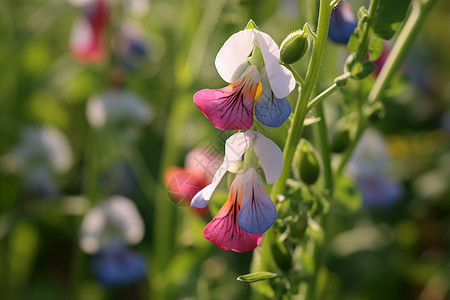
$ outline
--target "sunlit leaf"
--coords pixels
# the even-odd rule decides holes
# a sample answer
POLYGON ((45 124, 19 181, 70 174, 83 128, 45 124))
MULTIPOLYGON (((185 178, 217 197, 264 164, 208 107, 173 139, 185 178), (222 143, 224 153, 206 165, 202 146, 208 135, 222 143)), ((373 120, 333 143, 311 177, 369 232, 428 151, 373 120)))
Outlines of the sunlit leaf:
POLYGON ((381 38, 375 37, 373 37, 369 45, 369 59, 370 61, 374 61, 378 59, 382 53, 383 49, 383 41, 381 38))
POLYGON ((278 275, 275 273, 268 272, 264 271, 265 272, 259 272, 242 275, 237 278, 237 280, 250 283, 273 278, 277 277, 278 275))

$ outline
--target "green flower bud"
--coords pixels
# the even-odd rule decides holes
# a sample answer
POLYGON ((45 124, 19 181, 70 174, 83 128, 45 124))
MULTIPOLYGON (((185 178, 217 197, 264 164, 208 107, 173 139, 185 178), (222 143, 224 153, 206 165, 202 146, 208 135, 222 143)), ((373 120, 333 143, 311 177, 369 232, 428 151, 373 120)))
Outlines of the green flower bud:
POLYGON ((382 102, 377 102, 376 103, 371 106, 370 106, 365 109, 365 113, 367 116, 370 122, 376 122, 384 118, 385 114, 385 108, 382 102))
POLYGON ((290 232, 292 237, 296 240, 301 240, 304 238, 307 227, 307 210, 302 208, 294 218, 290 226, 290 232))
POLYGON ((286 37, 282 43, 280 49, 280 62, 286 64, 290 64, 294 63, 303 57, 306 52, 308 48, 308 33, 303 30, 297 30, 286 37))
POLYGON ((300 179, 305 183, 309 185, 314 184, 317 180, 319 176, 320 172, 320 167, 318 158, 316 153, 311 144, 307 140, 303 139, 300 142, 294 157, 294 169, 300 179))
POLYGON ((336 131, 332 137, 330 147, 332 152, 336 153, 340 153, 344 151, 348 146, 350 142, 350 133, 348 128, 341 128, 336 131))
POLYGON ((271 242, 271 250, 273 257, 274 260, 277 265, 281 270, 286 271, 290 270, 292 267, 292 256, 290 252, 285 243, 282 242, 276 239, 272 244, 271 242))

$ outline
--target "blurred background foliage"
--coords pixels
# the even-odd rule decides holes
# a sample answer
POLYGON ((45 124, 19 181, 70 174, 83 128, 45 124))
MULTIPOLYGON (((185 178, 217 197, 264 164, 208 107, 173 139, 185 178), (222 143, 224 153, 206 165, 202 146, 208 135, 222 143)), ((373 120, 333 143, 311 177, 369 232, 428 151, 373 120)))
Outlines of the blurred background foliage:
MULTIPOLYGON (((248 273, 252 253, 239 254, 221 251, 203 238, 201 232, 209 217, 200 217, 189 209, 172 205, 162 184, 162 172, 170 165, 183 166, 184 155, 197 146, 211 147, 220 151, 227 136, 212 127, 192 102, 192 94, 202 88, 224 86, 214 67, 214 58, 221 45, 233 33, 242 29, 250 18, 279 43, 289 32, 301 28, 316 1, 270 0, 258 1, 152 0, 147 15, 131 18, 142 27, 149 46, 147 55, 139 60, 138 67, 124 75, 124 85, 151 105, 154 114, 152 122, 143 125, 136 139, 126 143, 110 131, 95 131, 87 121, 85 112, 88 99, 111 86, 112 61, 91 65, 81 64, 72 57, 68 45, 71 28, 81 9, 63 0, 3 0, 0 4, 0 156, 0 299, 249 299, 250 285, 235 280, 239 275, 248 273), (123 194, 135 202, 145 222, 145 238, 135 248, 147 258, 147 277, 131 285, 104 288, 93 275, 90 256, 80 252, 79 237, 81 220, 90 207, 116 192, 123 194), (27 176, 10 166, 11 153, 20 142, 24 127, 50 125, 64 133, 70 145, 73 162, 69 172, 52 174, 55 192, 51 194, 39 180, 34 187, 27 176), (162 244, 171 246, 167 252, 168 258, 161 259, 157 247, 162 244), (166 206, 167 215, 155 215, 158 205, 166 206), (159 226, 172 226, 161 235, 159 226)), ((450 2, 437 0, 399 73, 384 99, 386 117, 374 125, 385 135, 392 160, 393 176, 404 184, 404 193, 400 200, 385 207, 370 207, 363 204, 352 208, 343 206, 333 219, 326 271, 318 277, 322 292, 317 299, 418 299, 423 300, 450 299, 450 87, 450 2)), ((328 42, 319 90, 328 86, 341 71, 347 52, 346 47, 328 42)), ((330 116, 336 115, 352 96, 338 91, 326 101, 330 116)), ((266 130, 266 134, 281 146, 288 128, 284 124, 280 129, 266 130)), ((306 70, 306 59, 295 64, 296 70, 306 70)), ((366 1, 350 1, 355 12, 366 1)), ((294 102, 295 93, 288 99, 294 102)))

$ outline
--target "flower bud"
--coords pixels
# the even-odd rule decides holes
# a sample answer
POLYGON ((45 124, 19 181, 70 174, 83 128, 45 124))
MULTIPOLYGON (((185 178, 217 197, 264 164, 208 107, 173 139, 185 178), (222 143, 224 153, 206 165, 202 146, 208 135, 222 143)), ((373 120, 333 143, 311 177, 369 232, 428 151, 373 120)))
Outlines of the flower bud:
POLYGON ((307 211, 304 205, 302 210, 301 208, 295 216, 290 226, 290 232, 293 239, 301 241, 304 238, 307 227, 307 219, 308 219, 307 215, 307 211))
POLYGON ((299 145, 294 158, 294 163, 296 172, 298 172, 298 177, 305 183, 309 185, 314 184, 317 180, 319 176, 320 172, 320 167, 318 159, 315 151, 310 143, 306 140, 302 139, 299 145))
POLYGON ((306 52, 308 48, 308 33, 303 30, 297 30, 286 37, 282 43, 280 49, 280 62, 286 64, 290 64, 294 63, 303 57, 306 52))
POLYGON ((331 140, 331 144, 330 147, 332 152, 336 153, 340 153, 344 151, 346 149, 350 142, 350 133, 348 128, 341 128, 336 131, 331 140))
POLYGON ((290 270, 292 267, 292 257, 285 243, 282 242, 277 239, 272 243, 271 244, 271 250, 273 257, 274 260, 277 265, 281 270, 286 271, 290 270))

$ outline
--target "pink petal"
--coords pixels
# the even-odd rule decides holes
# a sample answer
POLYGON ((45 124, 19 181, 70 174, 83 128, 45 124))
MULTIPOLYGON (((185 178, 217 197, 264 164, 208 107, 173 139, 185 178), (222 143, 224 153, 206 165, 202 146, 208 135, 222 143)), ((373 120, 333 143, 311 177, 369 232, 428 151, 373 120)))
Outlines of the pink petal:
POLYGON ((108 9, 103 0, 97 0, 86 7, 84 15, 77 20, 73 26, 70 41, 70 49, 75 59, 83 63, 98 63, 102 62, 106 59, 107 53, 105 43, 103 38, 108 25, 108 9))
POLYGON ((203 233, 204 237, 223 250, 231 250, 237 252, 246 252, 254 249, 262 242, 262 234, 253 234, 246 232, 239 227, 237 223, 237 217, 239 213, 242 201, 243 194, 242 191, 242 175, 238 174, 235 180, 233 181, 227 201, 210 223, 204 228, 203 233))
MULTIPOLYGON (((164 181, 170 196, 174 201, 177 205, 184 206, 188 206, 193 196, 208 184, 207 178, 201 173, 189 170, 184 169, 180 167, 170 167, 165 170, 164 175, 164 181)), ((208 215, 209 211, 208 207, 200 208, 193 207, 193 210, 198 214, 202 216, 208 215)))
POLYGON ((250 66, 244 74, 237 80, 228 86, 219 90, 205 89, 200 91, 195 94, 193 98, 195 104, 214 125, 217 128, 223 130, 240 130, 249 129, 253 123, 253 113, 254 101, 258 91, 258 87, 260 83, 260 78, 259 73, 255 67, 250 66))

